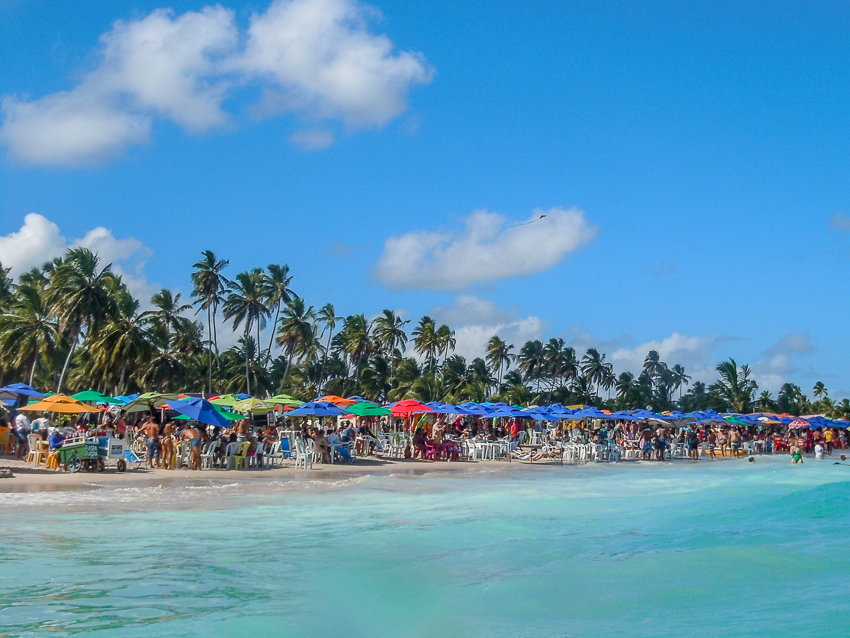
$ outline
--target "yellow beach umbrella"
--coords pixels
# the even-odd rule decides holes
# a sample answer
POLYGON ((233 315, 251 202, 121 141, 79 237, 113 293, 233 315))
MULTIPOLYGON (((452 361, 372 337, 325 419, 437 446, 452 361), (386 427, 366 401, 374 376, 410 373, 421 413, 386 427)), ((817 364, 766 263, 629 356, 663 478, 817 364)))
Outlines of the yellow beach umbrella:
POLYGON ((40 401, 20 408, 20 410, 73 414, 77 414, 85 412, 98 413, 98 409, 88 406, 81 402, 69 396, 61 394, 55 394, 40 401))
POLYGON ((273 410, 273 407, 258 399, 252 397, 238 402, 233 405, 233 410, 243 413, 250 412, 258 414, 265 414, 273 410))

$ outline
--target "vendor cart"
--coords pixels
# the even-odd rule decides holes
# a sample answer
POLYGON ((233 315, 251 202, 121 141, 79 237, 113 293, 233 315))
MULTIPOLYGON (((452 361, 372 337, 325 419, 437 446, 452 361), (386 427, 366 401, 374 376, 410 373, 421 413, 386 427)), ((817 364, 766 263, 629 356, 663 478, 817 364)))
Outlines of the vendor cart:
POLYGON ((58 448, 59 459, 59 463, 65 466, 70 472, 75 473, 83 469, 90 471, 102 471, 104 466, 103 462, 100 458, 98 450, 98 439, 72 438, 65 441, 62 446, 58 448))

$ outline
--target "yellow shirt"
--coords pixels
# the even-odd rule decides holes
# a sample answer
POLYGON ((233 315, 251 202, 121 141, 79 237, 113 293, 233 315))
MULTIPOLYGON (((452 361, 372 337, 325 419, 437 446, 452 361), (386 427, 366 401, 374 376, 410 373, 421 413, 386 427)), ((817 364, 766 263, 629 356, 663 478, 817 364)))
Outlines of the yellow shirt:
POLYGON ((825 434, 825 441, 828 442, 832 442, 833 439, 833 435, 831 431, 827 430, 825 434))

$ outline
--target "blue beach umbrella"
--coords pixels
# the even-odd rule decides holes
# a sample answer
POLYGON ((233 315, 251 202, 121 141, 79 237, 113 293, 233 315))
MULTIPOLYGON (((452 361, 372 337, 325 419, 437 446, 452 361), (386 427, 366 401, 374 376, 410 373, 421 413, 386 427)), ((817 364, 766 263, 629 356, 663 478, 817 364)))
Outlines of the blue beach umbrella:
POLYGON ((198 422, 219 427, 227 428, 231 426, 230 422, 219 413, 212 404, 201 398, 192 397, 184 400, 170 401, 166 402, 169 408, 198 422))
POLYGON ((286 416, 336 416, 346 413, 341 409, 330 402, 308 402, 291 411, 286 413, 286 416))

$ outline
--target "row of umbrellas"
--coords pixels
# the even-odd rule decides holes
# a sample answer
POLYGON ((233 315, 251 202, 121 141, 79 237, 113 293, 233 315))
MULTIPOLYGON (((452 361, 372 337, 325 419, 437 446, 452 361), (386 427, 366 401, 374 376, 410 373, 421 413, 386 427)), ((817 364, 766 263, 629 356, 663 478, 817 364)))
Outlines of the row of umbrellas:
POLYGON ((607 411, 592 407, 556 404, 527 408, 502 402, 467 402, 456 405, 437 401, 424 403, 411 399, 380 406, 359 396, 345 398, 330 394, 305 403, 292 396, 281 394, 263 400, 244 394, 226 394, 208 399, 179 394, 150 392, 134 396, 111 397, 94 390, 86 390, 70 396, 59 394, 44 394, 20 382, 0 388, 0 400, 9 405, 21 405, 33 397, 41 400, 18 408, 22 410, 74 414, 99 411, 86 403, 121 405, 127 413, 169 408, 179 413, 183 419, 195 418, 195 413, 208 419, 200 422, 224 426, 243 417, 237 413, 266 414, 279 408, 292 416, 313 416, 328 417, 344 415, 405 417, 414 414, 432 413, 437 414, 471 415, 487 418, 515 418, 549 422, 592 419, 634 421, 656 420, 661 421, 685 421, 698 424, 729 423, 740 425, 765 425, 782 424, 794 428, 821 428, 828 427, 847 428, 850 423, 844 419, 832 420, 822 416, 798 417, 787 414, 721 414, 713 410, 688 412, 674 411, 658 413, 649 410, 607 411))

